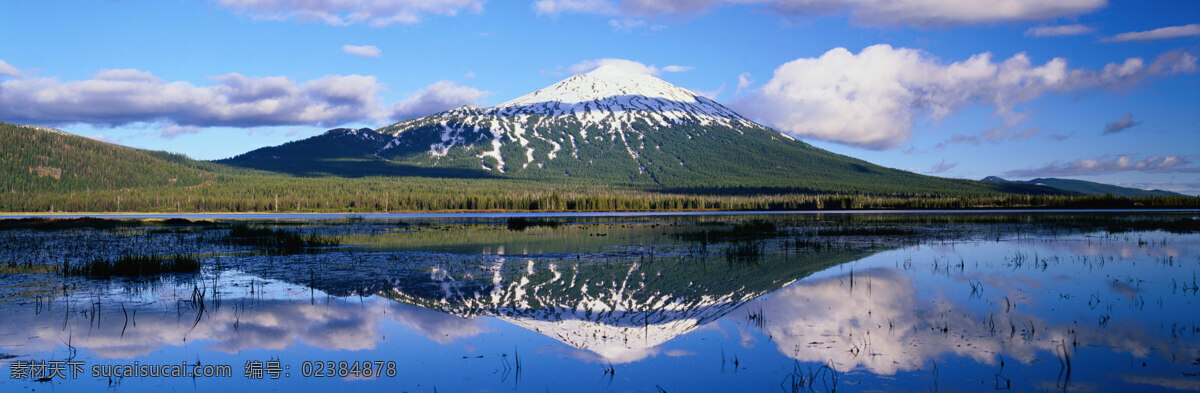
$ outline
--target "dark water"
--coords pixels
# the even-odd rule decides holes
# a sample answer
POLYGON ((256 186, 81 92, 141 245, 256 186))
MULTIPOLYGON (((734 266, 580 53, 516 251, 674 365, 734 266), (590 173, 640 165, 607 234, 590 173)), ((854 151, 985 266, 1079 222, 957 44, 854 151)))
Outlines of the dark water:
POLYGON ((197 225, 148 224, 57 229, 15 227, 0 233, 0 311, 0 391, 330 391, 601 391, 605 392, 782 391, 1200 391, 1200 315, 1197 311, 1200 239, 1193 212, 1154 214, 861 214, 641 217, 559 217, 556 225, 509 231, 503 218, 478 217, 273 220, 253 224, 338 240, 341 245, 280 253, 228 242, 230 220, 197 225), (63 277, 57 267, 131 255, 191 254, 203 261, 201 272, 139 279, 63 277), (194 377, 94 376, 134 362, 232 374, 194 377))

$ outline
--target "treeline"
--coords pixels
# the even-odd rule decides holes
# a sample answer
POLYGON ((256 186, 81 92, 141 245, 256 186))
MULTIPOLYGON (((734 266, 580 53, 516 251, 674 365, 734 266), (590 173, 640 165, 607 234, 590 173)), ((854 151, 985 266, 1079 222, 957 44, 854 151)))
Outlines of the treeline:
POLYGON ((560 188, 544 184, 527 183, 501 188, 479 184, 487 181, 461 181, 443 185, 427 184, 427 179, 400 179, 297 179, 284 184, 268 185, 242 181, 222 184, 207 184, 194 187, 154 187, 114 190, 79 191, 64 193, 6 193, 0 196, 0 211, 18 212, 357 212, 518 211, 610 211, 769 210, 996 209, 1069 209, 1200 208, 1200 197, 1149 197, 1010 195, 978 197, 910 197, 898 196, 781 194, 769 195, 700 195, 672 194, 594 186, 564 186, 560 188))

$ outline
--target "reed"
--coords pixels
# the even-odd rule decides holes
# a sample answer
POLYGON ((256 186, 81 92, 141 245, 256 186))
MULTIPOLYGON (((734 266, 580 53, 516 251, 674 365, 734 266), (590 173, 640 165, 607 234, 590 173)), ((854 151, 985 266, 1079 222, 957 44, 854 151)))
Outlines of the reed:
POLYGON ((196 273, 201 269, 202 265, 198 259, 190 255, 127 255, 113 260, 96 258, 76 266, 65 266, 62 273, 67 276, 84 276, 96 278, 129 277, 145 277, 171 273, 196 273))

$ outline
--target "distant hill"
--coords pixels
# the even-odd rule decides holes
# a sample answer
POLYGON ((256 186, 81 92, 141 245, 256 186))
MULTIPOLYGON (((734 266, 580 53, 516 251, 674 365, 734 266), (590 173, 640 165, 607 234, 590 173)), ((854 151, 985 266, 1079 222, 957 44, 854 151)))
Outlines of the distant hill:
POLYGON ((1125 197, 1183 196, 1182 194, 1161 190, 1147 190, 1124 187, 1088 181, 1070 179, 1050 178, 1040 178, 1024 181, 1013 181, 994 176, 990 176, 983 179, 983 181, 1004 184, 1040 185, 1060 190, 1087 195, 1111 195, 1125 197))
POLYGON ((214 164, 192 160, 182 155, 141 150, 99 141, 44 127, 19 126, 0 122, 0 174, 0 189, 9 192, 63 192, 161 186, 190 186, 210 181, 218 170, 214 164))

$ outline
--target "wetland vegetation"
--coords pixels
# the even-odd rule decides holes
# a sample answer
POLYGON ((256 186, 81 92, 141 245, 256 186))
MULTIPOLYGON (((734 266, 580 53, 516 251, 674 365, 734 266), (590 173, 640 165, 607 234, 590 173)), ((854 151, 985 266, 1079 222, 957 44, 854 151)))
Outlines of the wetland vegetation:
POLYGON ((236 377, 225 379, 4 379, 0 389, 89 391, 117 384, 122 391, 256 389, 268 383, 292 391, 322 391, 335 381, 297 376, 303 360, 381 360, 398 362, 398 376, 350 379, 359 389, 425 391, 547 390, 552 391, 726 391, 985 390, 1050 391, 1087 390, 1189 391, 1200 387, 1200 321, 1193 311, 1200 292, 1200 227, 1196 212, 1125 213, 1051 212, 932 214, 751 214, 747 215, 435 217, 348 216, 323 220, 268 217, 239 219, 188 217, 161 219, 31 218, 0 221, 0 366, 8 374, 15 361, 78 360, 93 364, 189 362, 241 366, 249 360, 278 360, 292 368, 292 377, 266 381, 236 377))

